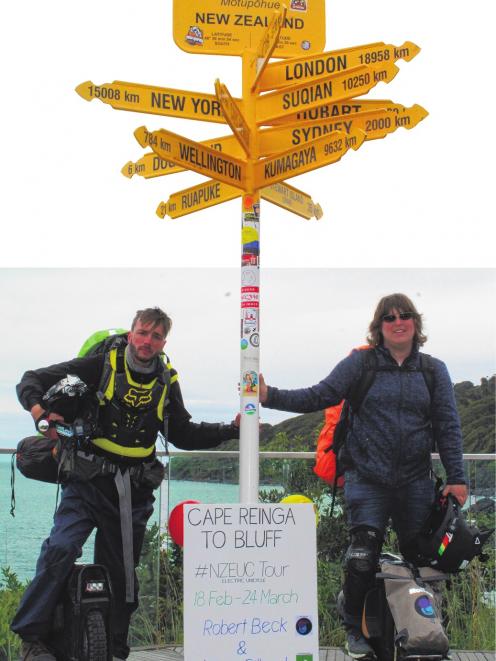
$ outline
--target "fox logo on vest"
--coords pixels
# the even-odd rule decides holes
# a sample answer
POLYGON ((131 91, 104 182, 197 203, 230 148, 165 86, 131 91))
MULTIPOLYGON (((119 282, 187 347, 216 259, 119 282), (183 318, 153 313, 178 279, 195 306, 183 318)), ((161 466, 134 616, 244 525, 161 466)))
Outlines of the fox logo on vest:
POLYGON ((131 387, 128 392, 124 395, 123 400, 131 406, 136 408, 140 407, 145 406, 151 403, 152 399, 152 391, 144 389, 138 389, 131 387))

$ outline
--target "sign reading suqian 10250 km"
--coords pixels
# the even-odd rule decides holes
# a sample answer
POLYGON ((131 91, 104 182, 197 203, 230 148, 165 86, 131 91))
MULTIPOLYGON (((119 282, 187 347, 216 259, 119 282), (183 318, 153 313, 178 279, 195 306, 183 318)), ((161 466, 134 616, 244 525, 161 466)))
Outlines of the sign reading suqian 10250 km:
MULTIPOLYGON (((241 56, 244 50, 257 48, 271 22, 274 12, 283 9, 283 3, 278 0, 204 0, 200 3, 189 3, 182 0, 173 0, 173 35, 176 45, 186 52, 198 54, 235 55, 241 56)), ((325 47, 325 0, 287 0, 287 11, 273 56, 282 58, 319 52, 325 47)))

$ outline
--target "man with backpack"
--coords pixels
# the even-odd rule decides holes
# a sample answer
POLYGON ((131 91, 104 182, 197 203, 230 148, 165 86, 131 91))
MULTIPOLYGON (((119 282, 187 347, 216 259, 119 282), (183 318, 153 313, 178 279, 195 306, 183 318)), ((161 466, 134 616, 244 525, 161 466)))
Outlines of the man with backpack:
POLYGON ((445 363, 418 351, 427 339, 422 330, 422 318, 409 298, 401 293, 381 298, 369 327, 368 350, 356 351, 342 361, 319 383, 309 388, 282 390, 268 386, 260 374, 260 401, 264 407, 300 413, 322 410, 348 400, 348 417, 343 450, 339 458, 345 474, 344 497, 351 541, 344 560, 344 603, 341 611, 347 632, 346 651, 354 658, 371 658, 374 652, 360 631, 365 592, 372 586, 386 527, 390 518, 398 536, 401 554, 408 560, 415 558, 415 539, 431 510, 434 498, 434 484, 431 474, 431 451, 436 447, 447 475, 444 496, 451 492, 462 506, 468 496, 464 475, 461 431, 452 384, 445 363))
POLYGON ((95 431, 90 440, 91 453, 79 452, 66 461, 62 451, 60 468, 63 479, 62 498, 54 518, 54 526, 48 539, 43 543, 34 578, 24 595, 11 627, 23 639, 22 658, 26 661, 56 661, 44 641, 50 630, 53 612, 75 561, 81 555, 82 545, 96 526, 95 562, 106 567, 111 577, 114 599, 112 623, 114 658, 125 659, 129 653, 127 638, 131 614, 138 607, 138 586, 134 569, 138 565, 147 522, 153 511, 153 489, 159 486, 164 474, 163 466, 155 456, 155 445, 158 433, 179 448, 187 450, 212 448, 227 440, 239 437, 239 417, 231 424, 190 422, 191 416, 184 406, 177 375, 163 351, 171 325, 171 319, 159 307, 137 311, 129 333, 107 341, 90 355, 25 373, 16 389, 20 402, 31 414, 39 430, 45 429, 45 435, 54 435, 53 423, 63 419, 63 407, 50 412, 43 397, 50 388, 69 375, 77 376, 94 396, 93 422, 95 431))

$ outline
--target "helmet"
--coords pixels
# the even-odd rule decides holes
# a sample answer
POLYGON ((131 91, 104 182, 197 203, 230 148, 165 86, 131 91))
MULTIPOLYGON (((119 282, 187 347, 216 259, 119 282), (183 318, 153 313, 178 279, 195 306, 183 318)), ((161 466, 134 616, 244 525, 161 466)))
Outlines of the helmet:
POLYGON ((43 405, 48 411, 58 413, 63 416, 66 422, 72 423, 76 417, 88 417, 93 407, 92 402, 95 398, 90 392, 88 387, 79 377, 69 374, 68 375, 50 387, 43 397, 43 405))
POLYGON ((417 539, 417 549, 419 556, 416 560, 416 564, 427 565, 446 572, 455 572, 465 567, 473 558, 482 554, 482 547, 494 530, 481 531, 475 526, 468 524, 457 500, 452 494, 445 496, 439 491, 430 514, 417 539))

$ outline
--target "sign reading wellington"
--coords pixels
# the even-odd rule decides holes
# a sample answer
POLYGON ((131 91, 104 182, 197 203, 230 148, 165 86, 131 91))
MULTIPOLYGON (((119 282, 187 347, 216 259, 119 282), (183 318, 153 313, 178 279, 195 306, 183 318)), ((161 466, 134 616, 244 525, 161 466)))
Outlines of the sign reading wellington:
POLYGON ((252 660, 257 661, 319 661, 317 606, 315 513, 311 504, 284 505, 280 504, 224 505, 186 505, 184 527, 184 652, 186 661, 252 660))
POLYGON ((246 175, 246 163, 222 153, 216 150, 184 137, 163 129, 155 132, 150 132, 144 127, 140 127, 133 133, 141 146, 151 146, 156 153, 163 159, 167 159, 186 168, 240 188, 244 187, 246 175))
MULTIPOLYGON (((197 54, 242 55, 244 50, 256 48, 265 34, 275 11, 283 10, 283 3, 277 0, 204 0, 200 3, 189 3, 182 0, 173 0, 173 35, 176 45, 184 51, 197 54)), ((280 37, 273 54, 277 59, 319 52, 325 47, 325 0, 289 0, 286 16, 282 25, 280 37)))

